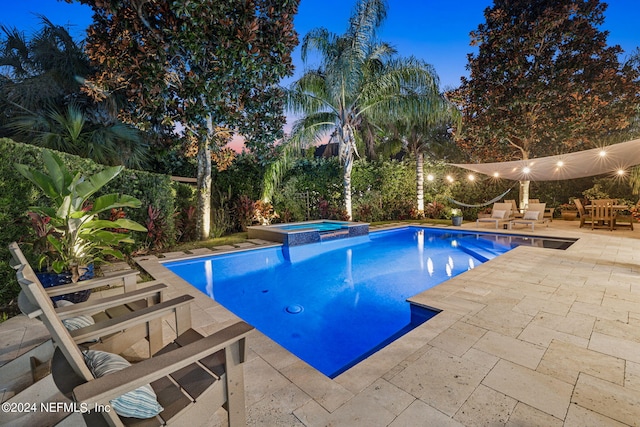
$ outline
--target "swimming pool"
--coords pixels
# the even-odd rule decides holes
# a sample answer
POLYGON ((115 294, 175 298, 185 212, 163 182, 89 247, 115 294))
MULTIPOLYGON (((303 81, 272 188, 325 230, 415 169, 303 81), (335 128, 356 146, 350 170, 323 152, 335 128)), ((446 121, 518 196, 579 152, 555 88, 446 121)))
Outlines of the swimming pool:
MULTIPOLYGON (((165 262, 165 266, 272 339, 329 377, 334 377, 398 337, 425 321, 437 313, 410 305, 407 299, 521 244, 545 246, 548 239, 485 233, 456 232, 418 227, 407 227, 402 229, 374 232, 366 236, 292 247, 280 246, 181 261, 165 262)), ((555 242, 552 247, 571 244, 555 242)))

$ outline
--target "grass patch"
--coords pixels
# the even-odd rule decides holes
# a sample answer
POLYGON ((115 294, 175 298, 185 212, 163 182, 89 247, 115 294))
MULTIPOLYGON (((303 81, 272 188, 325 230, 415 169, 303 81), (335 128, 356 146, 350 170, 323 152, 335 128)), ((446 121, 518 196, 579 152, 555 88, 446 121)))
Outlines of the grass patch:
POLYGON ((199 241, 187 242, 173 246, 173 247, 164 249, 163 252, 182 251, 200 248, 211 248, 217 246, 230 245, 243 242, 247 240, 248 236, 247 232, 239 232, 241 233, 236 233, 217 238, 215 238, 199 241))

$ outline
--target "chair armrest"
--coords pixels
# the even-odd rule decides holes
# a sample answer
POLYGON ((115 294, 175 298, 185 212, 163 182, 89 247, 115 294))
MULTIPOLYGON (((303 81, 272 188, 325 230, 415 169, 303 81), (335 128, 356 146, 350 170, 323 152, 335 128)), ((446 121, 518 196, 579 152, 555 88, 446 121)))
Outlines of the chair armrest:
POLYGON ((166 315, 175 313, 181 308, 188 304, 195 298, 190 295, 182 295, 182 296, 120 316, 96 323, 93 325, 71 331, 70 334, 75 342, 85 342, 96 339, 109 334, 121 331, 140 324, 162 317, 166 315))
POLYGON ((66 294, 113 284, 114 283, 122 284, 126 286, 133 284, 137 281, 137 276, 141 273, 137 270, 126 270, 124 271, 110 274, 96 278, 77 282, 65 285, 50 287, 44 289, 50 297, 52 297, 66 294))
POLYGON ((111 400, 127 392, 154 381, 191 364, 226 347, 228 347, 245 339, 254 328, 244 322, 237 322, 213 334, 188 345, 140 362, 122 370, 88 382, 74 388, 73 393, 76 401, 88 404, 91 409, 98 403, 106 404, 111 400))
POLYGON ((168 287, 162 283, 156 283, 154 284, 134 291, 102 298, 88 300, 88 301, 58 308, 56 308, 56 312, 59 317, 63 319, 80 315, 97 313, 111 308, 150 297, 155 297, 156 304, 162 301, 162 292, 168 287))

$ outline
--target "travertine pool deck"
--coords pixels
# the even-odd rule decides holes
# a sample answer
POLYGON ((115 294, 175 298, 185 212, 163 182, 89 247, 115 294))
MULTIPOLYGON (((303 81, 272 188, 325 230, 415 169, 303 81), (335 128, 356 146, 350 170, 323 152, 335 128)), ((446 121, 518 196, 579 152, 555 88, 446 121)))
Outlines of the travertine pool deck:
MULTIPOLYGON (((257 331, 250 337, 248 360, 244 368, 249 425, 272 426, 602 426, 640 425, 640 239, 640 231, 578 229, 578 222, 553 221, 549 227, 539 226, 534 232, 518 228, 515 233, 581 238, 566 251, 520 247, 412 298, 415 302, 443 310, 440 314, 331 381, 257 331)), ((137 260, 153 277, 171 286, 167 298, 190 292, 196 298, 192 307, 193 326, 207 334, 235 319, 234 315, 168 271, 152 256, 137 260)), ((0 325, 0 365, 21 350, 16 340, 32 341, 42 335, 42 330, 18 317, 0 325)), ((202 420, 202 425, 226 425, 221 409, 209 420, 202 420)), ((266 242, 248 242, 245 247, 258 246, 266 242)), ((166 254, 173 259, 185 254, 166 254)), ((466 224, 464 228, 475 229, 475 224, 466 224)), ((490 226, 480 229, 494 231, 490 226)))

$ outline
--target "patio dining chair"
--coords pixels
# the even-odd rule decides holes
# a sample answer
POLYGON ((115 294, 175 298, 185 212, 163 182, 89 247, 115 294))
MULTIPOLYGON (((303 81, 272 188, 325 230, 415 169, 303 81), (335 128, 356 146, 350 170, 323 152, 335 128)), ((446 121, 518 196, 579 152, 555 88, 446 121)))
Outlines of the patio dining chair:
POLYGON ((49 297, 42 289, 29 265, 18 266, 17 277, 25 298, 34 303, 56 346, 51 363, 51 376, 67 405, 75 404, 86 411, 74 411, 59 424, 68 426, 81 425, 99 426, 152 425, 204 423, 218 407, 226 407, 229 426, 245 425, 244 381, 242 364, 245 360, 246 338, 253 328, 244 322, 237 322, 206 337, 191 329, 190 314, 178 308, 173 309, 177 338, 150 358, 132 365, 119 356, 108 352, 81 349, 56 313, 49 297))
POLYGON ((578 211, 580 218, 580 223, 579 228, 581 228, 586 225, 592 225, 592 220, 591 211, 587 212, 584 207, 580 199, 574 199, 574 202, 578 210, 578 211))
POLYGON ((613 232, 615 221, 615 210, 611 199, 606 199, 604 200, 595 200, 591 201, 591 212, 592 222, 591 226, 592 230, 598 228, 606 228, 613 232))

